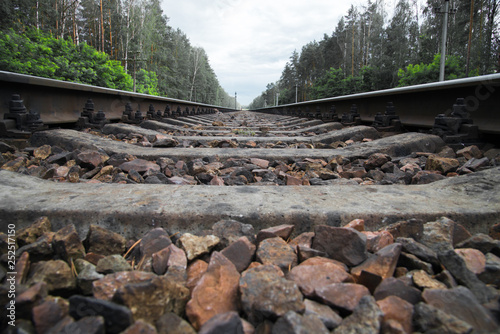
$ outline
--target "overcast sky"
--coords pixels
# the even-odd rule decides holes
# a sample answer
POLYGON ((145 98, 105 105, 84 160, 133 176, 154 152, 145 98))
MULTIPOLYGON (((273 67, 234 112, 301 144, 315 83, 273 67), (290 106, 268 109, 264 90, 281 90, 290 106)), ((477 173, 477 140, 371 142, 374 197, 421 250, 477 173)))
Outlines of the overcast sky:
POLYGON ((279 80, 282 70, 294 50, 300 51, 303 45, 314 40, 320 41, 325 33, 331 35, 341 17, 346 14, 352 2, 355 6, 367 2, 356 0, 301 0, 162 0, 163 13, 169 18, 168 24, 174 28, 180 28, 188 37, 192 45, 204 48, 222 87, 233 97, 236 91, 238 102, 245 106, 265 90, 267 84, 279 80))

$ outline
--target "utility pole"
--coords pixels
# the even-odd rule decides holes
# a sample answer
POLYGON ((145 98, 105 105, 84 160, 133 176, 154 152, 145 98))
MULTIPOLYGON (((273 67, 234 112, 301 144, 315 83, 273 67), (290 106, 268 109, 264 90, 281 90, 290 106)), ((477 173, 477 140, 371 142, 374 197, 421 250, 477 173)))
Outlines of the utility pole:
POLYGON ((298 91, 298 85, 296 82, 295 87, 295 103, 297 103, 298 91))
POLYGON ((279 104, 279 101, 278 103, 280 93, 278 91, 276 94, 276 106, 280 105, 279 104))
POLYGON ((440 68, 439 81, 444 81, 445 70, 446 50, 447 31, 448 21, 448 17, 449 13, 454 14, 456 11, 454 4, 451 13, 449 9, 449 4, 450 0, 445 0, 445 7, 444 12, 441 12, 440 8, 437 8, 437 12, 443 14, 444 14, 443 24, 442 31, 441 55, 440 68))
POLYGON ((235 110, 237 110, 237 92, 235 92, 235 110))

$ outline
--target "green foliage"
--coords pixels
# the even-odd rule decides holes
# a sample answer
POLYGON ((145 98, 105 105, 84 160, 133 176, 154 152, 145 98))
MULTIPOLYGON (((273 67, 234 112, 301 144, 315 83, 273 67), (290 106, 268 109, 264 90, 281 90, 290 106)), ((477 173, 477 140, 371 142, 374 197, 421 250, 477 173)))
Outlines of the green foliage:
POLYGON ((12 30, 5 32, 0 32, 0 70, 80 83, 125 90, 132 90, 132 80, 118 61, 110 60, 106 54, 98 51, 84 43, 76 46, 70 41, 55 38, 32 29, 23 34, 17 34, 12 30))
MULTIPOLYGON (((399 69, 398 74, 399 81, 397 86, 399 87, 434 82, 438 81, 439 78, 441 55, 437 53, 434 57, 433 63, 425 64, 422 63, 413 65, 413 64, 408 65, 405 69, 399 69)), ((465 67, 462 61, 456 56, 447 56, 445 62, 445 80, 451 80, 465 77, 465 67)), ((476 70, 468 74, 471 76, 478 75, 478 71, 476 70)))
POLYGON ((149 72, 143 69, 142 69, 137 73, 136 82, 136 92, 145 94, 154 95, 159 95, 157 90, 158 86, 158 80, 155 72, 149 72))

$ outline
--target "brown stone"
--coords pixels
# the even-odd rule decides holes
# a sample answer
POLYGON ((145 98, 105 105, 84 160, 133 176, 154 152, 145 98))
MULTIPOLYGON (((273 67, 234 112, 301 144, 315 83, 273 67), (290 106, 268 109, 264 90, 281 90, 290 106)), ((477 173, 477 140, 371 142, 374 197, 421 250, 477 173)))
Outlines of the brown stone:
POLYGON ((130 170, 134 170, 140 173, 143 173, 151 169, 156 172, 160 172, 161 169, 159 165, 153 162, 148 161, 143 159, 135 159, 131 161, 129 161, 124 163, 119 166, 120 169, 126 172, 130 172, 130 170))
POLYGON ((303 182, 303 181, 301 178, 293 176, 289 174, 286 174, 285 179, 286 177, 286 185, 289 186, 301 186, 303 182))
POLYGON ((446 289, 447 287, 445 284, 431 277, 423 270, 417 270, 412 273, 412 278, 414 285, 422 289, 428 288, 433 289, 446 289))
POLYGON ((380 167, 392 159, 388 155, 381 153, 375 153, 371 155, 370 155, 368 159, 364 162, 365 168, 369 170, 378 167, 380 167))
POLYGON ((44 160, 48 158, 52 153, 52 150, 50 145, 42 145, 44 146, 37 147, 33 152, 33 156, 36 158, 38 158, 44 160))
POLYGON ((214 247, 219 243, 220 239, 213 235, 209 235, 200 237, 189 233, 185 233, 179 238, 178 243, 181 248, 185 250, 188 260, 191 261, 199 256, 207 253, 214 247))
POLYGON ((362 234, 362 233, 350 228, 342 228, 323 225, 315 226, 315 236, 313 240, 312 248, 326 252, 330 258, 340 261, 349 266, 354 266, 359 264, 367 258, 366 243, 366 236, 362 234))
POLYGON ((70 224, 56 232, 53 238, 53 247, 55 252, 63 259, 69 263, 70 259, 74 260, 78 258, 83 258, 85 255, 85 249, 73 224, 70 224))
POLYGON ((32 317, 37 333, 43 334, 47 332, 66 316, 68 315, 68 310, 69 306, 67 301, 61 298, 53 300, 47 300, 37 306, 33 307, 33 317, 32 317))
POLYGON ((225 184, 223 179, 216 175, 215 175, 210 182, 210 185, 217 186, 224 186, 225 184))
POLYGON ((52 260, 50 261, 41 261, 36 263, 31 266, 30 277, 27 283, 31 285, 37 283, 42 282, 46 283, 48 292, 70 291, 76 289, 76 280, 68 264, 61 260, 52 260))
POLYGON ((276 265, 282 269, 284 273, 288 272, 290 268, 297 264, 297 256, 293 248, 286 243, 281 237, 276 237, 263 240, 259 245, 257 250, 256 255, 257 260, 265 265, 270 264, 276 265))
POLYGON ((187 279, 186 286, 192 293, 192 291, 198 282, 206 271, 208 267, 208 263, 202 260, 198 259, 197 259, 190 264, 187 269, 187 279))
POLYGON ((35 262, 45 260, 49 260, 54 257, 54 253, 52 245, 52 239, 54 232, 48 232, 42 236, 32 243, 19 248, 16 252, 16 257, 25 252, 29 253, 29 257, 31 262, 35 262))
POLYGON ((372 273, 381 277, 384 279, 393 276, 402 248, 402 244, 395 243, 387 246, 378 251, 375 255, 369 256, 369 258, 361 264, 356 267, 352 268, 351 273, 357 280, 360 275, 361 271, 364 271, 372 273))
POLYGON ((269 161, 267 160, 255 158, 251 158, 250 161, 252 164, 256 165, 261 168, 266 169, 269 167, 269 161))
POLYGON ((428 157, 425 168, 427 170, 436 170, 441 172, 442 173, 446 173, 454 171, 459 167, 459 163, 457 159, 440 157, 436 155, 432 155, 428 157))
POLYGON ((280 225, 264 229, 259 231, 257 235, 256 240, 257 245, 263 240, 267 238, 279 237, 287 241, 289 238, 295 227, 294 225, 288 225, 284 224, 286 225, 280 225))
POLYGON ((387 231, 380 231, 376 232, 362 231, 362 232, 367 238, 366 246, 368 251, 374 253, 391 244, 395 241, 392 235, 387 231))
MULTIPOLYGON (((427 184, 444 179, 447 177, 441 174, 437 171, 419 171, 412 177, 411 184, 427 184)), ((448 176, 451 173, 447 173, 448 176)))
POLYGON ((108 160, 109 160, 109 156, 103 153, 91 150, 87 150, 78 154, 76 159, 77 163, 83 167, 87 167, 94 168, 101 166, 108 160))
POLYGON ((8 163, 3 164, 1 168, 2 170, 6 170, 16 172, 22 167, 24 167, 26 164, 26 158, 20 157, 19 157, 15 159, 7 162, 8 163))
POLYGON ((368 288, 371 294, 372 293, 373 294, 378 285, 382 282, 383 278, 380 276, 373 273, 362 270, 358 275, 356 278, 356 283, 360 284, 368 288))
POLYGON ((352 228, 360 232, 363 232, 365 229, 365 223, 364 219, 354 219, 344 226, 346 228, 352 228))
POLYGON ((45 216, 37 219, 28 227, 18 230, 16 234, 16 239, 19 247, 35 242, 38 238, 47 232, 51 232, 51 224, 49 218, 45 216))
POLYGON ((106 256, 99 254, 98 254, 91 252, 90 252, 85 255, 84 260, 85 260, 93 264, 93 265, 97 265, 98 261, 106 256))
POLYGON ((148 322, 153 323, 167 312, 173 312, 179 315, 183 313, 187 302, 189 298, 189 290, 183 286, 174 282, 168 278, 161 276, 157 276, 151 280, 138 283, 127 284, 117 289, 112 301, 125 305, 132 311, 133 317, 136 320, 142 319, 148 322))
POLYGON ((93 282, 93 287, 94 297, 100 299, 107 300, 111 300, 118 289, 128 284, 132 284, 141 282, 150 281, 157 276, 153 273, 149 272, 135 271, 126 271, 107 275, 103 278, 93 282))
POLYGON ((156 321, 156 327, 159 333, 178 334, 196 334, 196 332, 192 326, 185 320, 178 315, 171 312, 167 312, 156 321))
POLYGON ((240 273, 246 269, 252 261, 255 255, 256 246, 248 240, 248 238, 244 236, 239 239, 228 246, 221 251, 222 255, 226 257, 234 264, 236 268, 240 273))
POLYGON ((318 257, 327 257, 327 253, 318 250, 307 247, 301 246, 296 246, 296 251, 298 258, 299 263, 303 262, 311 258, 318 257))
POLYGON ((238 311, 238 286, 240 275, 231 261, 218 252, 213 252, 207 270, 203 275, 193 290, 189 301, 186 306, 186 314, 189 320, 195 329, 199 329, 204 323, 216 314, 232 311, 238 311))
POLYGON ((125 248, 126 240, 122 236, 117 233, 112 232, 97 225, 91 224, 85 241, 83 242, 87 247, 87 251, 95 253, 106 256, 116 254, 122 254, 125 252, 125 248))
POLYGON ((70 168, 66 166, 60 166, 55 169, 54 178, 66 178, 68 175, 70 168))
POLYGON ((48 292, 47 288, 47 284, 44 282, 37 282, 27 289, 16 296, 15 301, 16 311, 16 315, 21 318, 31 318, 31 314, 33 307, 43 302, 43 301, 47 296, 48 292))
POLYGON ((483 157, 483 155, 480 149, 475 145, 471 145, 457 151, 456 153, 458 157, 463 157, 469 160, 473 158, 479 159, 483 157))
POLYGON ((151 257, 153 253, 155 253, 171 245, 172 243, 168 234, 164 229, 159 227, 160 228, 155 228, 146 233, 142 238, 139 244, 140 256, 141 260, 144 256, 146 259, 151 257))
POLYGON ((315 293, 318 298, 328 305, 343 312, 352 312, 356 307, 362 297, 370 295, 369 290, 365 286, 352 283, 333 283, 328 285, 322 286, 315 289, 315 293))
POLYGON ((412 304, 398 297, 394 296, 390 296, 381 300, 377 301, 377 304, 384 315, 382 323, 382 328, 386 327, 385 326, 390 320, 395 321, 400 324, 405 334, 409 334, 413 332, 412 326, 412 322, 413 310, 414 308, 412 304))
POLYGON ((468 269, 477 275, 485 271, 486 261, 485 255, 480 251, 476 249, 470 248, 459 248, 454 251, 463 258, 468 269))
POLYGON ((288 245, 296 249, 297 249, 297 246, 309 248, 311 248, 314 235, 314 232, 304 232, 299 235, 289 242, 288 245))
POLYGON ((489 232, 489 236, 492 238, 496 240, 500 240, 500 223, 498 223, 490 227, 489 232))
POLYGON ((390 277, 383 280, 378 286, 375 290, 373 295, 376 300, 381 300, 389 296, 396 296, 400 298, 405 300, 414 305, 421 301, 421 291, 416 288, 406 285, 402 280, 392 277, 390 277))
POLYGON ((315 297, 315 288, 321 288, 333 283, 353 282, 354 281, 351 275, 349 275, 343 266, 330 259, 319 257, 315 257, 305 261, 299 265, 295 267, 288 273, 287 278, 293 281, 298 285, 302 292, 307 297, 315 297))
POLYGON ((402 221, 389 225, 383 229, 387 231, 392 235, 394 239, 401 237, 408 238, 412 238, 419 241, 423 234, 423 223, 421 220, 411 219, 406 221, 402 221))
POLYGON ((124 331, 120 334, 156 334, 158 333, 155 327, 150 324, 149 323, 142 320, 137 320, 134 324, 130 326, 124 331))
POLYGON ((15 267, 15 281, 17 285, 23 284, 26 280, 29 272, 30 266, 29 253, 24 251, 17 261, 15 267))
POLYGON ((165 274, 168 268, 173 267, 186 270, 187 268, 187 258, 185 252, 173 244, 152 255, 152 261, 153 269, 156 274, 161 275, 165 274))

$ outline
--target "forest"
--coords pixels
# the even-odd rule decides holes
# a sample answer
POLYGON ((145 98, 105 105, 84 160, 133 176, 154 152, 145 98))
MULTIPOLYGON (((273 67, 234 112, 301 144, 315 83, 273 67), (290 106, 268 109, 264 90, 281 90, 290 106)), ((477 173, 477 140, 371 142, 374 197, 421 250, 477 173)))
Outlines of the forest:
POLYGON ((163 14, 159 0, 0 0, 0 70, 9 71, 112 88, 168 97, 226 107, 235 107, 235 98, 224 91, 209 63, 209 59, 203 48, 191 45, 188 37, 180 30, 169 27, 167 16, 163 14))
MULTIPOLYGON (((265 91, 253 100, 248 109, 254 109, 279 104, 285 104, 316 99, 438 81, 439 77, 441 38, 444 13, 444 0, 428 0, 424 3, 417 0, 397 0, 390 16, 383 0, 369 0, 366 4, 358 6, 351 5, 347 13, 340 19, 331 35, 325 33, 322 40, 310 42, 302 47, 301 52, 294 51, 286 64, 278 81, 268 84, 265 91)), ((495 73, 500 69, 500 37, 498 13, 500 0, 451 0, 447 27, 445 80, 495 73)))

